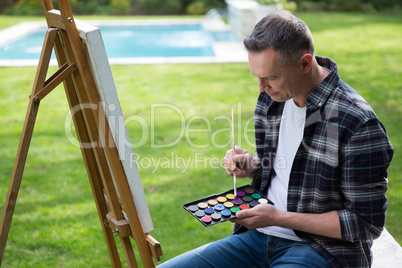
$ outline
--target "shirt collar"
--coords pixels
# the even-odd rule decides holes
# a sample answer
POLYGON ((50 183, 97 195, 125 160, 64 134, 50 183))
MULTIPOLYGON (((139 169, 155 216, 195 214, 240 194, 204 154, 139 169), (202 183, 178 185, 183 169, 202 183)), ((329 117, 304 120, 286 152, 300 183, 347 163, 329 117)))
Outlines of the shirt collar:
POLYGON ((324 105, 333 89, 338 85, 340 79, 336 63, 328 58, 320 57, 316 56, 316 59, 319 65, 328 69, 331 72, 327 76, 317 87, 317 88, 312 91, 306 100, 305 104, 306 104, 307 108, 312 108, 314 107, 319 109, 324 105))

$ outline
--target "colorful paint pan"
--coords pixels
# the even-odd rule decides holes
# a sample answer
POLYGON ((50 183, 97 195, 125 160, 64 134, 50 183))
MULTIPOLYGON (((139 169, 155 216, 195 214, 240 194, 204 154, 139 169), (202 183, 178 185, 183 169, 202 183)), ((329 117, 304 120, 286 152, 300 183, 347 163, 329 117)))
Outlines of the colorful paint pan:
POLYGON ((238 207, 242 210, 245 210, 250 208, 250 206, 246 204, 242 204, 238 207))
POLYGON ((254 207, 261 203, 273 203, 267 199, 253 187, 248 185, 237 188, 237 196, 235 197, 232 190, 227 191, 216 195, 212 195, 184 204, 183 207, 205 226, 211 226, 218 223, 223 222, 235 217, 236 212, 254 207), (257 200, 256 197, 260 197, 257 200))
POLYGON ((261 198, 261 195, 257 193, 253 193, 252 195, 251 193, 251 197, 258 200, 259 199, 261 198))
POLYGON ((199 218, 206 216, 205 215, 204 211, 203 210, 199 210, 197 211, 193 214, 199 218))
POLYGON ((254 207, 260 204, 257 200, 252 200, 249 204, 250 207, 254 207))
POLYGON ((193 205, 189 207, 189 209, 191 212, 195 212, 198 211, 198 206, 197 205, 193 205))
POLYGON ((221 210, 221 215, 225 217, 227 217, 231 216, 231 212, 229 210, 225 209, 222 211, 221 210))
POLYGON ((226 197, 228 200, 233 200, 235 198, 234 194, 227 194, 226 197))
POLYGON ((238 197, 242 197, 246 195, 247 194, 243 191, 237 191, 237 195, 238 197))
POLYGON ((253 198, 247 195, 247 196, 242 197, 242 200, 245 202, 250 202, 254 199, 253 198))
POLYGON ((198 202, 198 208, 203 209, 207 208, 208 206, 208 204, 204 202, 200 202, 199 204, 198 202))
POLYGON ((231 202, 226 202, 223 204, 226 208, 230 208, 234 206, 235 205, 231 202))
POLYGON ((216 205, 214 207, 215 210, 220 212, 221 211, 225 209, 224 205, 220 204, 216 205))
POLYGON ((219 196, 217 199, 217 200, 219 203, 223 203, 227 201, 227 198, 223 196, 219 196))
POLYGON ((221 215, 215 212, 216 213, 211 214, 211 218, 216 221, 221 219, 221 215))
POLYGON ((235 205, 239 205, 243 203, 243 200, 241 198, 237 197, 233 200, 232 199, 232 203, 235 205))
POLYGON ((231 212, 235 214, 236 213, 241 210, 240 209, 239 207, 234 207, 230 209, 231 212))
POLYGON ((211 223, 212 220, 211 217, 207 216, 205 216, 201 218, 202 221, 207 224, 211 223))
POLYGON ((218 201, 215 199, 210 199, 209 201, 208 199, 208 203, 210 206, 214 206, 218 204, 218 201))
POLYGON ((254 189, 250 188, 246 188, 244 191, 248 194, 253 194, 255 192, 254 189))
POLYGON ((211 215, 210 214, 214 213, 214 209, 209 207, 204 210, 205 214, 211 215))

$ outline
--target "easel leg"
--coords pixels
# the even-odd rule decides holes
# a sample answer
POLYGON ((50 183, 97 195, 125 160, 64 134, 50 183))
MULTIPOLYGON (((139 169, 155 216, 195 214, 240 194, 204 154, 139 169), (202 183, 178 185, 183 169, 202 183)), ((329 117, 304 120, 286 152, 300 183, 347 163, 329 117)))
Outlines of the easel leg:
POLYGON ((129 268, 130 267, 137 268, 138 266, 134 253, 130 239, 130 237, 120 237, 120 239, 122 246, 126 259, 129 268))
POLYGON ((54 41, 57 35, 57 29, 47 30, 44 42, 41 56, 37 71, 33 88, 31 95, 22 133, 14 167, 8 191, 0 225, 0 264, 1 264, 3 257, 10 227, 16 203, 19 190, 26 161, 34 127, 39 106, 39 102, 35 102, 34 97, 33 97, 37 91, 43 87, 47 72, 54 41))
MULTIPOLYGON (((103 224, 106 219, 107 210, 105 206, 104 198, 102 194, 102 187, 99 179, 100 175, 100 171, 98 170, 98 166, 95 162, 94 152, 92 148, 82 148, 81 150, 91 185, 91 186, 98 212, 107 246, 111 261, 113 267, 122 267, 114 237, 111 229, 103 224)), ((73 114, 75 126, 79 141, 84 144, 90 144, 90 138, 85 128, 85 122, 83 112, 81 109, 73 114)), ((71 110, 74 107, 78 107, 79 101, 77 94, 74 89, 75 88, 74 83, 71 77, 68 77, 64 82, 64 86, 68 102, 71 110)), ((56 39, 55 46, 55 52, 60 63, 60 65, 67 61, 66 54, 61 43, 60 39, 56 39)), ((61 34, 65 39, 66 37, 61 34)), ((66 49, 70 49, 68 46, 66 49)))

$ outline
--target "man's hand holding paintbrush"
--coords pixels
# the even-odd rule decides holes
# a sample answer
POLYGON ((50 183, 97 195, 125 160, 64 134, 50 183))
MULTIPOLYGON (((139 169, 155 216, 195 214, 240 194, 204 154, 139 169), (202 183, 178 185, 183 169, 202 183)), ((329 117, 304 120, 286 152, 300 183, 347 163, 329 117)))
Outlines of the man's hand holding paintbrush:
POLYGON ((244 178, 248 177, 253 178, 254 174, 258 167, 258 159, 257 155, 251 155, 248 151, 237 146, 235 146, 235 152, 233 152, 233 149, 229 149, 226 154, 223 160, 225 169, 228 175, 233 176, 235 170, 236 172, 236 178, 244 178))

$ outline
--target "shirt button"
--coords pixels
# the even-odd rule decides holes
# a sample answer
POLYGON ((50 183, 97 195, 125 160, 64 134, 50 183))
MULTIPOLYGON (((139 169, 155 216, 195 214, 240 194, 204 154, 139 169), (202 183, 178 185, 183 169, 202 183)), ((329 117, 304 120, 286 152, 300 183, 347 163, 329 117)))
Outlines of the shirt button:
POLYGON ((322 102, 319 102, 318 105, 319 108, 321 108, 322 104, 322 102))

